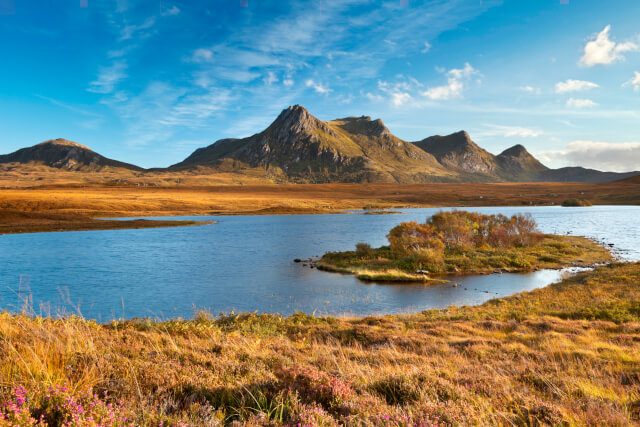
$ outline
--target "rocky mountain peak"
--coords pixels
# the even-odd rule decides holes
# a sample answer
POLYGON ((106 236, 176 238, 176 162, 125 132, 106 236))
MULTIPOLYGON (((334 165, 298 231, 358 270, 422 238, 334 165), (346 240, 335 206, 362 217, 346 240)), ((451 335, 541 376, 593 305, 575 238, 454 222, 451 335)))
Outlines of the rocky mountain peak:
POLYGON ((307 109, 300 105, 293 105, 283 110, 277 118, 269 128, 275 137, 281 140, 286 140, 292 135, 305 133, 312 134, 319 130, 333 135, 333 131, 321 121, 312 115, 307 109))
POLYGON ((69 150, 74 149, 85 150, 93 152, 90 148, 84 145, 62 138, 55 138, 57 139, 48 140, 41 143, 37 145, 42 147, 49 146, 54 149, 58 149, 69 150))
POLYGON ((523 145, 517 144, 503 151, 499 156, 508 157, 524 157, 522 156, 532 157, 531 155, 523 145))
POLYGON ((335 120, 335 123, 342 127, 344 129, 354 134, 358 134, 373 137, 378 137, 389 136, 392 134, 381 119, 372 120, 371 116, 361 116, 359 117, 348 117, 335 120))

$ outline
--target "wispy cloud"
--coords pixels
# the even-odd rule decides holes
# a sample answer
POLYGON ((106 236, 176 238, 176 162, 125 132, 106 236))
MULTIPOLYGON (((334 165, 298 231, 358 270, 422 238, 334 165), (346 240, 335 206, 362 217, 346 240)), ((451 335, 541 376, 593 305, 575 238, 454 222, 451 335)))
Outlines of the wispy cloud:
POLYGON ((589 99, 581 99, 571 98, 567 100, 566 105, 567 107, 580 109, 585 108, 589 108, 594 107, 598 105, 597 103, 589 99))
POLYGON ((541 90, 542 89, 531 86, 523 86, 519 88, 521 89, 520 90, 524 92, 537 94, 538 96, 541 92, 541 90))
POLYGON ((122 60, 113 63, 112 65, 105 67, 100 67, 98 76, 96 80, 92 82, 87 90, 90 92, 104 94, 108 94, 113 92, 117 84, 127 77, 126 71, 128 67, 126 61, 122 60))
POLYGON ((162 15, 165 16, 175 16, 179 14, 180 14, 181 11, 177 6, 173 5, 172 7, 162 12, 162 15))
POLYGON ((486 124, 484 129, 481 130, 475 133, 482 137, 493 137, 497 136, 508 137, 531 138, 537 137, 545 133, 541 130, 533 129, 524 127, 486 124))
POLYGON ((600 86, 597 84, 592 82, 580 80, 568 79, 567 81, 561 82, 556 83, 555 88, 556 93, 562 94, 563 93, 588 90, 593 88, 597 88, 600 86))
POLYGON ((149 17, 142 24, 127 25, 122 28, 120 34, 120 41, 123 41, 131 39, 135 36, 140 37, 145 37, 149 34, 144 30, 147 30, 154 26, 156 22, 156 17, 149 17))
POLYGON ((313 89, 316 93, 323 94, 327 94, 331 92, 332 90, 327 86, 315 81, 312 79, 308 79, 305 83, 306 87, 308 87, 313 88, 313 89))
POLYGON ((623 86, 631 86, 633 87, 635 91, 640 91, 640 72, 636 71, 634 73, 634 77, 625 83, 623 86))
POLYGON ((98 118, 104 117, 101 114, 95 113, 86 109, 77 107, 60 101, 53 98, 37 94, 34 94, 36 97, 46 101, 54 105, 75 113, 80 114, 84 116, 98 118))
POLYGON ((625 58, 623 53, 640 50, 640 46, 635 42, 629 41, 621 43, 617 43, 610 38, 611 25, 607 25, 604 29, 588 42, 586 44, 584 48, 584 54, 580 60, 580 64, 590 67, 597 65, 608 65, 618 61, 623 61, 625 58))

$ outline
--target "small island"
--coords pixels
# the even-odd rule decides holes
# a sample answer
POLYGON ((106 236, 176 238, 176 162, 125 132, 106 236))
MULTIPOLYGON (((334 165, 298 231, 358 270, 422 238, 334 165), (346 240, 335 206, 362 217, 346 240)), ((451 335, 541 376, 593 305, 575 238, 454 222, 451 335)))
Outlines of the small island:
POLYGON ((542 269, 557 269, 572 266, 588 266, 612 261, 612 255, 608 250, 595 242, 583 237, 544 234, 539 231, 536 223, 530 214, 517 214, 510 217, 502 215, 488 215, 458 210, 436 213, 424 223, 404 222, 392 229, 387 236, 390 245, 374 248, 366 243, 358 243, 354 251, 325 253, 316 263, 317 269, 356 275, 359 279, 368 281, 441 283, 446 282, 442 277, 448 275, 524 272, 542 269))
POLYGON ((591 207, 592 203, 588 200, 584 199, 567 199, 562 202, 561 206, 566 207, 591 207))

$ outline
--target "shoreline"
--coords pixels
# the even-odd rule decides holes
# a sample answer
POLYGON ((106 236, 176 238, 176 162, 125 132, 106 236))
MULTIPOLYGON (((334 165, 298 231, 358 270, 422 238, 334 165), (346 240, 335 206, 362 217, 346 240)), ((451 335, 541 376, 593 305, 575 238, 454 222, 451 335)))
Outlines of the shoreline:
MULTIPOLYGON (((468 270, 460 270, 456 267, 452 270, 439 272, 417 271, 406 271, 393 266, 394 259, 387 259, 387 265, 380 264, 371 269, 362 258, 360 264, 338 265, 322 259, 328 256, 330 258, 342 257, 348 259, 357 257, 354 251, 334 252, 329 252, 317 259, 302 261, 309 264, 314 268, 323 271, 351 275, 365 282, 406 283, 424 283, 425 285, 451 283, 456 277, 477 276, 495 274, 524 274, 542 270, 560 270, 573 267, 593 269, 618 261, 610 248, 590 238, 581 236, 544 234, 544 241, 531 249, 541 249, 543 244, 550 246, 557 244, 572 245, 574 249, 579 247, 585 250, 578 255, 564 254, 564 258, 550 257, 556 259, 541 259, 549 255, 537 255, 537 264, 533 264, 529 267, 495 266, 478 267, 468 270)), ((369 262, 376 262, 380 260, 376 259, 369 262)))
POLYGON ((155 220, 141 219, 131 220, 97 219, 80 215, 53 213, 31 212, 25 212, 9 210, 0 210, 0 235, 40 233, 51 232, 88 231, 132 229, 164 228, 188 226, 196 226, 213 224, 217 221, 171 220, 155 220))

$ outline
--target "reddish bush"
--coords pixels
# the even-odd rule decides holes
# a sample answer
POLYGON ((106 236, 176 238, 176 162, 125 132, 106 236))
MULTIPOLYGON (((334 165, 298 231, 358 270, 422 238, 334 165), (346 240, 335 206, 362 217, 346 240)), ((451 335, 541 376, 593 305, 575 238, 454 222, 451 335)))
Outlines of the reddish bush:
POLYGON ((454 210, 446 212, 442 211, 434 215, 423 225, 416 222, 404 222, 392 229, 387 236, 393 253, 402 256, 420 253, 428 253, 431 258, 445 250, 452 251, 464 251, 485 246, 505 248, 516 246, 529 246, 535 244, 539 236, 536 223, 530 214, 517 214, 509 218, 503 215, 486 215, 471 212, 454 210))

